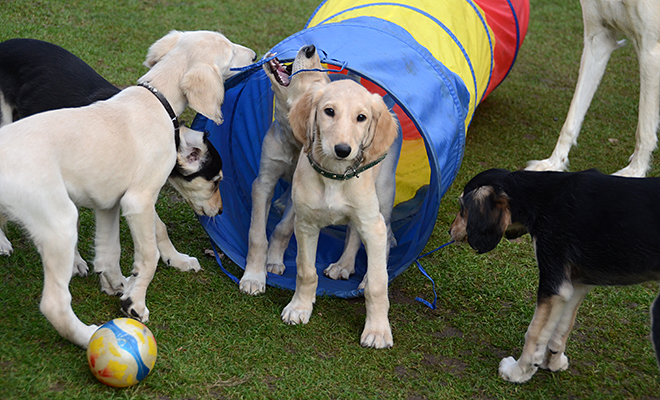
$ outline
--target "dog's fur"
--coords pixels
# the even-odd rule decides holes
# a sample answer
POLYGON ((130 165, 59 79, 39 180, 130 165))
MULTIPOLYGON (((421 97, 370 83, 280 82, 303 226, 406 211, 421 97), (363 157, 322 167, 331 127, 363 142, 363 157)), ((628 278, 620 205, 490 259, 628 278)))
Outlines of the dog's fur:
MULTIPOLYGON (((136 86, 125 89, 109 99, 83 107, 46 111, 5 126, 0 131, 0 217, 17 222, 30 234, 41 256, 44 267, 44 287, 40 310, 63 337, 84 348, 97 327, 83 324, 72 311, 69 287, 77 239, 77 205, 95 209, 97 228, 94 267, 106 292, 123 292, 121 299, 123 312, 137 319, 147 322, 149 313, 145 303, 146 291, 155 271, 159 254, 157 245, 155 204, 160 190, 175 166, 177 157, 173 123, 162 103, 147 89, 136 86), (128 223, 135 249, 132 277, 127 281, 121 274, 118 224, 120 208, 128 223)), ((188 105, 218 123, 222 122, 221 104, 224 98, 224 79, 231 75, 230 68, 248 65, 256 56, 252 50, 232 43, 219 33, 206 31, 188 32, 173 31, 150 46, 145 63, 150 69, 138 82, 149 83, 163 94, 178 116, 188 105)))
POLYGON ((262 67, 271 82, 274 94, 275 119, 265 136, 262 144, 259 173, 252 186, 252 205, 248 251, 245 270, 239 285, 240 290, 248 294, 256 295, 265 292, 266 278, 267 271, 279 274, 284 272, 283 256, 293 232, 290 196, 287 196, 285 211, 281 221, 272 234, 270 246, 267 238, 266 225, 276 184, 280 178, 291 181, 302 145, 294 137, 288 117, 291 106, 307 91, 314 86, 321 86, 331 82, 326 73, 314 71, 305 71, 292 75, 301 70, 322 68, 317 51, 313 45, 301 47, 289 70, 274 59, 262 67))
MULTIPOLYGON (((81 59, 63 48, 54 44, 34 39, 19 38, 0 43, 0 127, 34 114, 55 109, 85 106, 97 101, 107 99, 118 93, 119 89, 102 77, 81 59)), ((177 163, 168 180, 184 197, 197 214, 212 216, 223 210, 217 182, 222 178, 220 156, 203 134, 181 127, 177 163)), ((197 259, 176 251, 168 237, 166 227, 157 219, 158 248, 164 263, 184 271, 190 270, 197 271, 201 268, 197 259)), ((84 276, 88 273, 88 266, 76 250, 73 274, 84 276)), ((13 248, 0 228, 0 255, 10 255, 13 248)))
POLYGON ((615 174, 623 176, 644 177, 650 167, 651 153, 656 147, 659 116, 660 74, 660 2, 654 0, 581 0, 584 28, 584 45, 576 89, 556 146, 550 158, 539 161, 530 161, 526 169, 539 171, 550 170, 566 170, 569 164, 568 155, 571 147, 576 144, 583 120, 594 94, 606 68, 607 63, 612 52, 623 45, 625 41, 617 41, 617 35, 622 34, 631 39, 638 56, 640 67, 640 92, 636 146, 629 165, 615 174))
MULTIPOLYGON (((249 245, 245 271, 239 285, 241 291, 253 295, 264 293, 266 285, 266 272, 283 275, 285 268, 283 258, 294 229, 294 215, 289 191, 283 195, 285 206, 282 218, 271 235, 269 244, 266 232, 266 224, 276 183, 281 178, 291 182, 302 145, 295 137, 290 124, 288 115, 291 108, 303 94, 311 90, 320 89, 331 81, 327 74, 319 71, 322 67, 316 48, 311 44, 300 49, 293 63, 289 67, 285 67, 276 59, 264 65, 264 69, 271 82, 275 99, 275 120, 263 139, 259 173, 253 184, 251 221, 249 233, 249 245)), ((355 259, 361 244, 359 235, 348 226, 344 251, 338 261, 329 265, 323 273, 333 279, 348 279, 355 270, 355 259)), ((382 169, 388 171, 379 181, 381 209, 387 225, 389 247, 394 246, 396 242, 390 224, 392 209, 394 201, 394 183, 387 176, 393 175, 399 155, 385 158, 382 169)), ((337 74, 337 79, 352 79, 337 74)), ((398 153, 401 148, 397 146, 394 150, 398 153)), ((359 287, 364 288, 364 281, 359 287)))
MULTIPOLYGON (((315 299, 318 279, 315 264, 319 232, 324 226, 350 223, 365 243, 368 261, 364 290, 366 306, 366 323, 360 342, 364 347, 387 348, 394 344, 388 318, 389 305, 387 283, 388 227, 381 211, 382 193, 378 193, 379 174, 384 172, 383 164, 378 164, 360 173, 359 177, 346 180, 332 180, 321 175, 309 164, 308 153, 325 170, 341 174, 362 157, 361 166, 369 164, 387 152, 394 142, 397 134, 398 124, 379 95, 370 93, 359 84, 351 80, 340 80, 306 92, 292 108, 289 118, 296 139, 304 144, 294 174, 292 184, 292 198, 295 217, 295 233, 298 245, 296 290, 291 301, 282 312, 283 321, 290 324, 308 323, 315 299)), ((394 188, 394 174, 384 178, 390 181, 389 187, 394 188)))
MULTIPOLYGON (((529 380, 539 367, 553 372, 568 369, 568 359, 564 353, 568 336, 573 326, 578 307, 592 286, 631 285, 660 279, 660 211, 657 199, 660 192, 660 178, 629 178, 605 175, 593 170, 572 173, 489 170, 474 177, 466 186, 460 198, 461 209, 450 228, 451 237, 457 241, 466 241, 479 253, 485 253, 496 247, 503 235, 513 239, 529 231, 532 238, 540 273, 536 311, 525 336, 525 344, 518 362, 512 356, 501 360, 498 373, 506 380, 519 383, 529 380)), ((657 298, 651 308, 651 327, 656 356, 660 361, 660 304, 657 298)))

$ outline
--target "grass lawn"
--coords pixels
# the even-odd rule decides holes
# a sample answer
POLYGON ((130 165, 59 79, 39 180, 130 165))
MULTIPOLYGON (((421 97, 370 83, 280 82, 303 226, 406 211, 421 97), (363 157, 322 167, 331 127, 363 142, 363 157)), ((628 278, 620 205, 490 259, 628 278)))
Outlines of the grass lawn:
MULTIPOLYGON (((435 311, 415 301, 414 297, 432 298, 431 283, 413 266, 390 285, 390 317, 396 346, 389 350, 362 349, 358 344, 365 317, 364 299, 318 298, 311 322, 301 327, 282 324, 279 315, 293 293, 269 287, 265 296, 244 296, 208 254, 209 240, 190 209, 170 186, 164 187, 157 207, 177 249, 199 259, 204 269, 198 273, 183 273, 161 265, 148 291, 149 325, 158 340, 159 356, 153 373, 140 385, 119 390, 99 384, 88 369, 85 352, 61 338, 39 311, 43 275, 40 260, 33 245, 13 223, 7 232, 16 252, 10 257, 0 257, 0 393, 0 399, 447 399, 557 399, 584 398, 643 399, 660 398, 660 376, 649 337, 649 307, 659 288, 655 283, 625 288, 595 288, 581 307, 566 351, 572 365, 563 373, 538 372, 528 383, 519 386, 502 381, 496 371, 502 357, 520 355, 526 328, 533 315, 538 277, 530 237, 512 243, 505 241, 487 255, 477 255, 469 247, 449 246, 421 260, 436 283, 439 295, 435 311)), ((75 53, 117 86, 131 86, 147 69, 142 65, 148 46, 171 30, 219 29, 233 41, 251 47, 260 55, 285 38, 301 29, 320 0, 208 0, 173 2, 157 0, 84 1, 80 0, 8 0, 0 10, 0 41, 16 37, 32 37, 56 43, 75 53)), ((505 81, 479 107, 470 126, 462 169, 440 208, 435 230, 427 246, 428 251, 449 240, 447 230, 457 210, 456 197, 473 175, 489 167, 522 168, 528 160, 549 157, 566 115, 576 81, 582 45, 582 19, 578 0, 531 0, 531 15, 528 33, 515 66, 505 81)), ((571 170, 597 168, 609 174, 625 166, 634 147, 638 94, 638 63, 631 45, 615 52, 583 125, 579 146, 571 152, 571 170)), ((121 315, 118 299, 100 293, 97 276, 72 279, 73 308, 83 322, 99 324, 121 315)), ((84 259, 93 260, 94 223, 90 211, 81 211, 79 248, 84 259)), ((132 259, 132 244, 125 223, 122 227, 122 265, 127 275, 132 259)), ((240 269, 226 261, 228 269, 240 276, 240 269)), ((189 124, 194 114, 187 111, 182 119, 189 124)), ((648 175, 659 176, 657 163, 648 175)))

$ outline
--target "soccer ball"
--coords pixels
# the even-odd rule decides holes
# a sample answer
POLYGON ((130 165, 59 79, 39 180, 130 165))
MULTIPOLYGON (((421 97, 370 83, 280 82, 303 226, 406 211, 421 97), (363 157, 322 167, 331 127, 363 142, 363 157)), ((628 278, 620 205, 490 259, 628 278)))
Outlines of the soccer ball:
POLYGON ((151 331, 143 324, 136 320, 128 318, 118 318, 106 323, 97 329, 90 339, 87 350, 87 358, 91 370, 98 380, 107 385, 115 387, 127 387, 135 384, 146 378, 154 366, 157 356, 157 347, 155 339, 151 331))

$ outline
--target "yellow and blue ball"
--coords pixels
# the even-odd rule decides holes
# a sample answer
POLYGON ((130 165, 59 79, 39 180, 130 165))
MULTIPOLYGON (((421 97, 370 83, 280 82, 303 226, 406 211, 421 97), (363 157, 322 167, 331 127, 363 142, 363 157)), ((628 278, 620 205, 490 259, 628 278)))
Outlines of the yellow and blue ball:
POLYGON ((151 331, 143 324, 136 320, 128 318, 117 318, 102 325, 91 337, 87 350, 87 358, 91 370, 98 380, 109 386, 118 387, 127 387, 144 380, 153 368, 157 357, 157 347, 155 339, 151 331))

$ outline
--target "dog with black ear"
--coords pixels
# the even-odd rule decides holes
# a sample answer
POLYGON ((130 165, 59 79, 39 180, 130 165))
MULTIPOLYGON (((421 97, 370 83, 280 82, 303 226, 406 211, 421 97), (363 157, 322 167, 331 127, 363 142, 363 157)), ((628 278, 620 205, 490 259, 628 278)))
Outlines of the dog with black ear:
MULTIPOLYGON (((103 100, 108 100, 121 90, 101 76, 90 66, 74 54, 55 44, 35 39, 15 38, 0 43, 0 127, 35 114, 57 109, 85 106, 103 100)), ((177 162, 168 180, 198 215, 214 216, 223 210, 218 185, 222 177, 222 162, 217 151, 203 133, 181 127, 177 141, 177 162)), ((183 271, 199 271, 201 267, 197 259, 177 251, 169 239, 165 225, 158 217, 156 230, 160 255, 165 264, 183 271)), ((88 266, 76 250, 73 271, 74 275, 87 276, 88 266)), ((0 255, 11 255, 13 248, 0 226, 0 255)))
MULTIPOLYGON (((525 343, 520 358, 507 357, 500 362, 499 373, 504 380, 519 383, 529 380, 539 367, 553 372, 567 370, 569 362, 565 352, 567 339, 574 324, 577 309, 591 288, 595 286, 620 286, 660 280, 660 178, 628 178, 606 175, 594 170, 571 173, 557 172, 510 171, 499 169, 492 169, 476 175, 465 187, 459 199, 460 210, 449 230, 453 241, 466 242, 480 254, 493 250, 504 236, 511 239, 528 232, 532 238, 539 270, 539 283, 536 310, 525 336, 525 343)), ((651 306, 651 328, 656 357, 660 361, 660 295, 651 306)))

